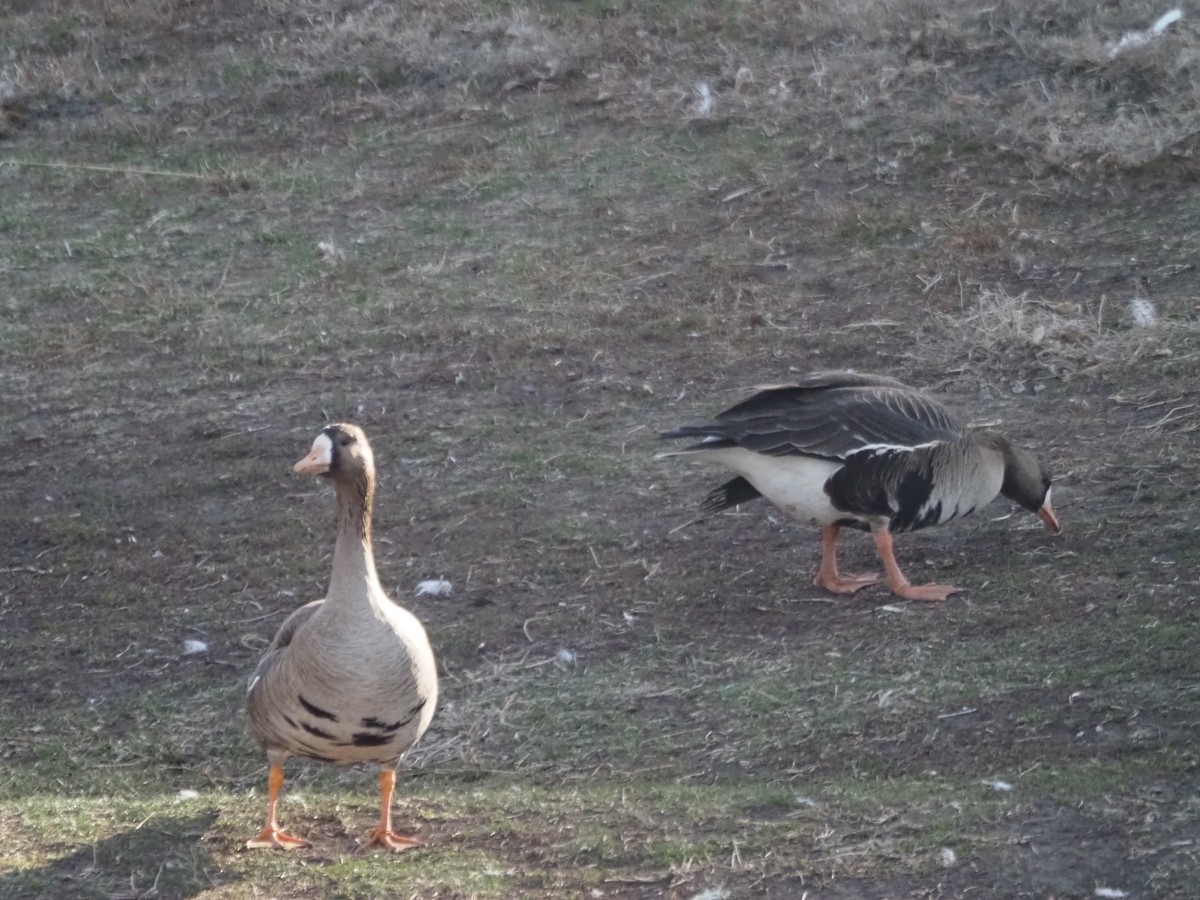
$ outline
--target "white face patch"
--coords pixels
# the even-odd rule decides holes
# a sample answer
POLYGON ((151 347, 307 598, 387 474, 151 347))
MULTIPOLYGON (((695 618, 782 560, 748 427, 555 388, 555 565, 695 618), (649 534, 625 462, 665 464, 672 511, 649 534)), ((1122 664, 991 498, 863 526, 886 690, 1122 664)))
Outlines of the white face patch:
POLYGON ((1048 487, 1043 501, 1043 505, 1052 505, 1051 502, 1052 487, 1048 487))
POLYGON ((325 433, 321 433, 315 439, 309 454, 294 465, 293 471, 306 474, 321 475, 328 473, 331 467, 333 452, 333 441, 325 433))
POLYGON ((316 462, 322 465, 327 466, 331 465, 333 444, 331 439, 326 433, 321 433, 315 439, 312 448, 311 454, 316 462))

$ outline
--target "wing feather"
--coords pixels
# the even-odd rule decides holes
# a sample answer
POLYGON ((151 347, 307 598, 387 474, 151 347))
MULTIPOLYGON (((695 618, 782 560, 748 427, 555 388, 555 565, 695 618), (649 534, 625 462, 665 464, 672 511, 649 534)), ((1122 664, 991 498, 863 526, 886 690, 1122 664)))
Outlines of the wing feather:
POLYGON ((283 653, 290 644, 295 636, 308 622, 324 603, 324 599, 318 599, 310 602, 294 610, 280 626, 272 641, 258 663, 249 683, 248 692, 253 690, 256 685, 271 671, 275 668, 283 653))
POLYGON ((688 449, 700 450, 733 445, 768 455, 804 455, 841 460, 865 449, 889 447, 908 448, 957 440, 963 435, 963 426, 945 406, 927 395, 889 378, 856 373, 824 372, 807 375, 794 384, 769 386, 717 415, 712 422, 687 426, 662 436, 666 438, 690 437, 703 439, 688 449))

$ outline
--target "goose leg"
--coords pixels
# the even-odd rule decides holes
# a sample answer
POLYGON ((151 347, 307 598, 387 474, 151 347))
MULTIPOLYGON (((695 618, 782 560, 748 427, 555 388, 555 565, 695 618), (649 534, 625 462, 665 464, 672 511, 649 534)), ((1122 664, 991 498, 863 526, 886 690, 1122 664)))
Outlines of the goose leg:
POLYGON ((396 770, 383 766, 380 771, 380 781, 382 800, 380 821, 370 834, 367 846, 382 846, 395 852, 399 852, 421 846, 421 842, 413 838, 394 833, 391 829, 391 804, 396 778, 396 770))
POLYGON ((276 815, 278 797, 284 781, 284 773, 281 765, 271 765, 268 782, 269 794, 267 822, 261 832, 246 844, 248 849, 274 848, 289 850, 308 845, 308 841, 291 836, 281 831, 278 826, 276 815))
POLYGON ((814 583, 834 593, 853 593, 879 581, 879 575, 839 575, 836 558, 836 543, 840 528, 836 523, 822 529, 822 556, 820 566, 814 579, 814 583))
POLYGON ((918 586, 913 586, 902 573, 894 556, 892 537, 886 526, 872 529, 876 549, 885 567, 889 587, 892 593, 904 599, 926 601, 943 601, 951 594, 960 590, 952 586, 936 584, 929 584, 918 586))

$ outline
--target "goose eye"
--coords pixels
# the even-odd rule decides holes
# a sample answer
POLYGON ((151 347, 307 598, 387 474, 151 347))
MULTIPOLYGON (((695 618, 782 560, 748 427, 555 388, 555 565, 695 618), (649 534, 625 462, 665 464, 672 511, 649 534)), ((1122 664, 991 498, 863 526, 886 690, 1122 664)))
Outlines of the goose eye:
POLYGON ((339 444, 344 447, 350 445, 351 441, 350 436, 346 435, 342 435, 339 440, 339 444))

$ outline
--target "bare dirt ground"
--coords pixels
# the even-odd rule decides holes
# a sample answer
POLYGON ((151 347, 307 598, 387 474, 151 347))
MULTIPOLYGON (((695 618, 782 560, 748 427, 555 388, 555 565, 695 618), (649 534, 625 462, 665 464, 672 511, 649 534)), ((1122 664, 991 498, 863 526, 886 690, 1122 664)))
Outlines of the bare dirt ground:
MULTIPOLYGON (((0 535, 0 897, 1037 897, 1193 897, 1200 864, 1197 728, 1198 396, 1197 32, 1186 18, 1127 51, 1111 48, 1165 10, 1132 1, 1085 13, 1066 3, 884 4, 669 3, 650 11, 619 3, 158 3, 14 4, 0 15, 0 405, 7 526, 0 535), (882 588, 835 600, 811 586, 819 538, 761 504, 694 522, 695 507, 723 473, 654 458, 657 432, 711 415, 759 384, 836 366, 886 373, 929 388, 976 422, 991 422, 1050 461, 1063 536, 1000 501, 972 519, 897 540, 908 576, 965 588, 945 604, 892 603, 882 588), (288 857, 242 851, 262 812, 265 768, 240 719, 244 679, 285 614, 323 591, 332 536, 329 493, 287 474, 325 420, 357 420, 373 438, 381 470, 377 551, 386 586, 426 622, 443 668, 443 709, 410 763, 396 810, 430 846, 394 861, 356 851, 375 801, 371 775, 295 765, 290 818, 315 847, 288 857), (414 597, 420 579, 452 580, 451 597, 414 597)), ((844 539, 845 570, 876 568, 868 540, 844 539)))

